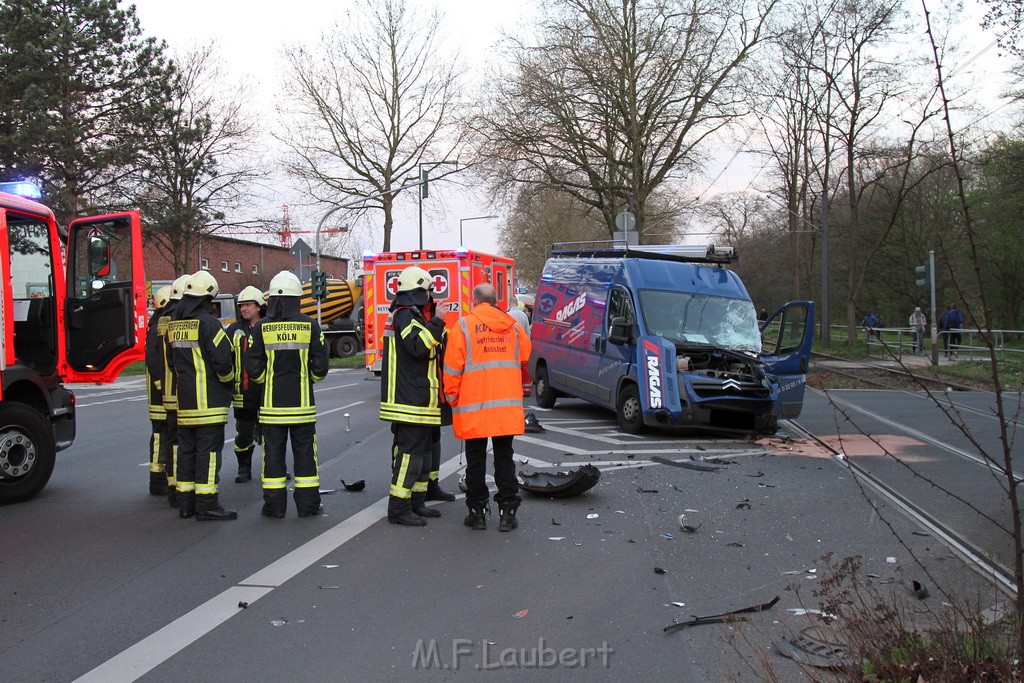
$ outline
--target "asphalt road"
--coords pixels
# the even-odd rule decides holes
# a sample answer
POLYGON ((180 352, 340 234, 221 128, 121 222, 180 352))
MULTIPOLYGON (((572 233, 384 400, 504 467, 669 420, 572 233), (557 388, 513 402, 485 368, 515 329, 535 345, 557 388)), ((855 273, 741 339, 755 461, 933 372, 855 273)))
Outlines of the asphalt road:
MULTIPOLYGON (((842 464, 813 448, 779 440, 757 443, 656 432, 636 437, 617 432, 612 415, 573 400, 537 414, 548 431, 516 438, 517 458, 536 464, 592 462, 603 470, 601 482, 585 496, 563 501, 528 497, 520 511, 520 528, 510 533, 472 531, 462 525, 463 500, 438 505, 444 516, 423 528, 396 527, 385 522, 391 432, 376 416, 378 385, 359 370, 333 370, 317 390, 320 464, 326 516, 313 518, 263 519, 259 483, 234 484, 230 444, 222 474, 222 501, 239 512, 239 520, 220 524, 180 520, 163 499, 147 496, 146 450, 148 427, 142 379, 79 389, 79 433, 74 447, 60 454, 52 482, 36 500, 0 509, 0 678, 13 681, 130 680, 164 681, 397 680, 450 680, 454 678, 694 681, 746 677, 769 668, 783 681, 803 676, 794 662, 775 653, 773 644, 808 626, 801 609, 818 606, 814 594, 827 570, 823 555, 861 556, 864 570, 899 592, 926 567, 956 588, 996 600, 992 590, 933 537, 882 501, 873 506, 842 464), (768 602, 779 595, 778 605, 741 623, 698 626, 666 635, 668 624, 768 602), (683 463, 722 458, 702 471, 651 462, 654 455, 683 463), (364 492, 346 493, 338 480, 366 480, 364 492), (679 516, 697 531, 681 532, 679 516)), ((444 487, 455 491, 462 461, 458 443, 444 430, 444 487)), ((804 418, 815 427, 829 425, 829 402, 810 392, 804 418)), ((917 429, 939 428, 922 401, 917 429)))

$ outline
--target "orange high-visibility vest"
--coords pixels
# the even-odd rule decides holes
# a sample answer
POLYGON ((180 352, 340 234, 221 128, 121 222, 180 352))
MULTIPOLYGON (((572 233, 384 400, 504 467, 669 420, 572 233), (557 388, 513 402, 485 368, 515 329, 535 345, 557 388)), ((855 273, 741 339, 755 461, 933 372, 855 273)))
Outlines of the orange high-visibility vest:
POLYGON ((479 304, 450 331, 444 359, 444 392, 453 409, 453 424, 455 437, 464 439, 524 434, 523 384, 522 369, 529 359, 531 343, 524 330, 505 312, 489 304, 479 304))

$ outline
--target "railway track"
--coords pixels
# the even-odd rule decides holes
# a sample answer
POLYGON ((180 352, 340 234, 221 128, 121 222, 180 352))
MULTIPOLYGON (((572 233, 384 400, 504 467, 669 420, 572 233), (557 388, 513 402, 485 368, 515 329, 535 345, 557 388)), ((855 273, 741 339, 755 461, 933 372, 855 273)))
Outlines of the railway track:
POLYGON ((888 390, 909 391, 936 390, 945 392, 947 388, 956 391, 976 391, 976 388, 943 379, 912 372, 907 368, 895 368, 867 361, 854 361, 814 351, 812 355, 812 362, 820 370, 888 390), (816 361, 824 361, 830 364, 826 366, 816 361))
POLYGON ((982 548, 937 518, 905 495, 847 457, 824 440, 802 427, 798 422, 788 421, 794 432, 813 441, 829 452, 836 463, 847 470, 865 487, 885 499, 927 530, 963 559, 966 564, 1009 596, 1016 595, 1013 569, 995 559, 982 548))

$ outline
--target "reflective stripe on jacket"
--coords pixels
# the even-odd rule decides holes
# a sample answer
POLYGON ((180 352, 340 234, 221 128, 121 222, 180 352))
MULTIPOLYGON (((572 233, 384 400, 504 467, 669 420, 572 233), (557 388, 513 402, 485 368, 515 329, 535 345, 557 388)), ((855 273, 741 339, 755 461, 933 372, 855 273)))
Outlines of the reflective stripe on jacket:
POLYGON ((171 359, 177 378, 177 397, 178 425, 188 427, 227 423, 231 395, 230 385, 234 376, 233 358, 230 343, 219 322, 208 310, 207 296, 183 306, 181 317, 168 323, 166 336, 172 350, 171 359))
POLYGON ((244 356, 244 366, 251 380, 263 386, 259 411, 259 421, 264 424, 290 425, 316 422, 316 412, 313 385, 326 377, 329 369, 329 355, 320 326, 311 318, 296 311, 283 319, 262 318, 249 337, 249 347, 244 356))
POLYGON ((440 368, 444 327, 443 319, 436 317, 427 322, 421 311, 413 306, 400 306, 391 313, 383 338, 380 409, 379 416, 381 420, 424 425, 441 425, 442 383, 440 368))
POLYGON ((235 374, 233 385, 232 405, 236 408, 255 410, 259 408, 262 390, 258 384, 254 382, 245 370, 243 359, 248 346, 248 340, 253 328, 246 320, 242 319, 231 324, 226 331, 232 346, 235 374))
POLYGON ((166 420, 166 410, 163 404, 163 380, 165 369, 165 364, 162 338, 159 334, 159 321, 163 311, 158 310, 153 313, 148 324, 146 340, 146 371, 148 394, 148 416, 150 420, 166 420))
POLYGON ((489 304, 479 304, 450 332, 444 363, 444 385, 446 398, 453 407, 453 422, 455 437, 464 439, 524 434, 523 384, 522 367, 529 359, 531 343, 524 330, 506 313, 489 304))

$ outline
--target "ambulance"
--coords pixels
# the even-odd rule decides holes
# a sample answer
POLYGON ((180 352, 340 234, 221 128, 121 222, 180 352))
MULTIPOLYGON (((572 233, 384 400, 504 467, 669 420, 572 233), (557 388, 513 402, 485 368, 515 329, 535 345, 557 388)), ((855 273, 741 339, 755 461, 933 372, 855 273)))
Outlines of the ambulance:
POLYGON ((469 310, 472 304, 472 291, 477 284, 487 283, 494 286, 497 296, 497 306, 502 310, 507 310, 510 296, 514 293, 515 267, 512 259, 460 247, 456 249, 366 253, 363 260, 365 363, 367 370, 380 373, 383 348, 383 334, 390 308, 397 292, 399 274, 408 266, 419 266, 432 275, 432 295, 437 303, 451 302, 453 311, 460 315, 469 310))
POLYGON ((537 288, 531 334, 532 348, 530 367, 536 403, 543 408, 553 408, 558 397, 575 397, 614 410, 620 430, 636 434, 653 425, 740 434, 772 434, 782 419, 797 417, 801 411, 813 334, 813 302, 802 301, 785 304, 759 328, 755 308, 739 276, 724 267, 738 258, 733 247, 587 244, 556 245, 547 261, 537 288))

